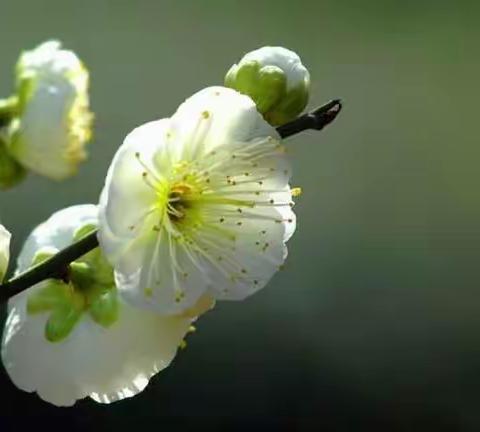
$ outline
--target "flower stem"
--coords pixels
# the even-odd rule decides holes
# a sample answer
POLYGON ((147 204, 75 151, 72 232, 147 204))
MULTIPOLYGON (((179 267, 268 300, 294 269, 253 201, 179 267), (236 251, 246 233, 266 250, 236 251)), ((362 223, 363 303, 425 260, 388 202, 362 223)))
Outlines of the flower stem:
MULTIPOLYGON (((97 232, 94 231, 59 252, 55 255, 40 264, 29 269, 17 276, 0 285, 0 302, 3 302, 36 284, 46 279, 55 278, 63 278, 67 271, 69 264, 71 263, 98 246, 97 232)), ((308 129, 321 130, 335 119, 342 107, 340 100, 332 100, 332 101, 310 112, 299 117, 293 121, 277 128, 278 132, 283 139, 308 129)))

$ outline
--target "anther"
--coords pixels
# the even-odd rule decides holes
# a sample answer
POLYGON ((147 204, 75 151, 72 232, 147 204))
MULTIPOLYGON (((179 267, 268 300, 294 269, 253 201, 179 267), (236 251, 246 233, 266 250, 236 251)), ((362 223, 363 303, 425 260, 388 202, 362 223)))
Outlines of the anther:
POLYGON ((295 187, 291 189, 291 193, 293 197, 296 197, 301 195, 302 193, 302 189, 299 187, 295 187))

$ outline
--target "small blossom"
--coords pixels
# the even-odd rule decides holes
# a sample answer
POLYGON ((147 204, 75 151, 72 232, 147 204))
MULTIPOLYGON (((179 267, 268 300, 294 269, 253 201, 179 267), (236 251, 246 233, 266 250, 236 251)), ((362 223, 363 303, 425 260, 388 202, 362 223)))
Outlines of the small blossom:
POLYGON ((228 88, 212 87, 201 91, 185 101, 171 118, 150 122, 132 131, 117 152, 110 167, 99 205, 99 240, 103 251, 114 267, 117 284, 125 299, 131 303, 167 314, 178 313, 192 306, 205 292, 217 299, 241 300, 261 289, 283 264, 287 252, 285 244, 295 230, 295 216, 291 208, 293 204, 289 181, 291 172, 279 135, 259 114, 252 99, 228 88))
POLYGON ((11 236, 10 231, 6 230, 4 226, 0 224, 0 283, 1 283, 7 271, 9 261, 10 251, 10 244, 11 236))
MULTIPOLYGON (((68 271, 68 281, 52 280, 42 282, 12 298, 9 302, 9 312, 3 335, 2 346, 2 359, 7 372, 16 386, 27 392, 37 392, 42 399, 59 406, 71 406, 77 400, 88 396, 98 402, 108 403, 135 395, 144 389, 152 376, 168 366, 190 328, 194 315, 202 313, 212 306, 211 302, 200 304, 187 315, 181 316, 163 317, 150 312, 130 307, 117 296, 111 268, 103 258, 100 250, 96 249, 71 265, 68 271)), ((17 272, 23 271, 33 264, 38 264, 97 225, 97 207, 90 204, 67 208, 56 213, 33 231, 27 240, 19 256, 17 272)))
POLYGON ((308 71, 303 65, 298 55, 292 51, 282 47, 271 47, 267 46, 248 53, 241 59, 239 63, 232 66, 225 77, 225 85, 251 97, 257 105, 257 109, 262 113, 267 121, 273 125, 282 125, 294 119, 305 107, 308 101, 310 85, 310 76, 308 71))
POLYGON ((58 41, 50 41, 22 54, 17 65, 17 117, 12 121, 9 129, 10 139, 10 151, 22 165, 39 174, 57 180, 61 180, 75 174, 79 164, 87 158, 85 145, 91 137, 91 125, 93 116, 89 109, 88 87, 89 83, 89 73, 74 52, 62 49, 58 41))

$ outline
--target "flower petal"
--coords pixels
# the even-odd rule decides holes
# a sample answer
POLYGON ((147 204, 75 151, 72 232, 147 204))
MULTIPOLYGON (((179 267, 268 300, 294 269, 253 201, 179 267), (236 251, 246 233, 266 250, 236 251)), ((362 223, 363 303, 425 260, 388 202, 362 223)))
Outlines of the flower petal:
POLYGON ((252 99, 228 88, 218 86, 207 88, 198 92, 185 101, 171 118, 171 127, 173 140, 182 144, 175 146, 185 151, 184 156, 189 156, 190 147, 197 147, 193 153, 197 157, 220 148, 226 150, 232 150, 231 146, 239 145, 257 137, 270 137, 278 139, 278 134, 275 129, 268 124, 258 112, 252 99), (207 124, 208 128, 203 125, 207 124))
POLYGON ((44 331, 47 315, 26 315, 26 296, 16 296, 5 327, 2 345, 2 356, 4 365, 10 377, 17 387, 29 392, 36 391, 41 398, 56 405, 65 406, 73 405, 76 400, 89 396, 97 401, 106 403, 132 396, 143 390, 151 377, 169 365, 175 355, 178 346, 189 329, 191 320, 187 318, 173 317, 162 317, 149 312, 136 310, 123 303, 120 312, 121 319, 107 329, 100 327, 86 315, 66 340, 58 343, 52 343, 45 340, 44 331))
POLYGON ((1 283, 6 273, 9 261, 10 251, 10 246, 11 234, 4 226, 0 224, 0 283, 1 283))
POLYGON ((36 227, 27 239, 17 260, 17 265, 16 274, 20 273, 26 270, 31 264, 36 252, 43 248, 54 246, 59 249, 63 249, 71 243, 74 233, 78 227, 89 224, 97 224, 97 206, 90 204, 71 206, 61 210, 53 214, 48 220, 36 227))

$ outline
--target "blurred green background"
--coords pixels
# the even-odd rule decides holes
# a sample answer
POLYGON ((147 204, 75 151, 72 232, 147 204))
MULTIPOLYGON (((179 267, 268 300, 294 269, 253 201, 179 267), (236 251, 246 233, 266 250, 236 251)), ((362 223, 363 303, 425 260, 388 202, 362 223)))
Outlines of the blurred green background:
POLYGON ((313 83, 311 108, 337 96, 344 100, 344 110, 335 123, 321 133, 308 132, 287 141, 294 167, 294 183, 305 190, 297 205, 298 231, 290 242, 288 266, 262 292, 242 303, 223 303, 198 323, 198 330, 170 368, 157 376, 140 396, 106 407, 86 400, 69 409, 56 409, 16 389, 3 371, 0 380, 2 431, 15 428, 33 418, 46 425, 65 421, 71 431, 126 427, 191 430, 204 424, 215 430, 237 430, 251 425, 276 430, 480 431, 480 204, 478 187, 479 137, 478 129, 480 13, 479 2, 366 0, 233 1, 229 0, 179 1, 143 0, 135 1, 0 0, 0 95, 8 96, 13 89, 13 67, 20 51, 54 37, 78 53, 92 72, 91 100, 96 116, 95 138, 90 148, 90 158, 77 177, 61 185, 32 176, 22 186, 0 195, 0 216, 13 233, 15 253, 30 230, 56 210, 73 204, 97 201, 110 160, 126 134, 138 124, 171 114, 186 97, 206 86, 221 83, 226 69, 248 51, 264 45, 281 45, 297 51, 311 72, 313 83))

